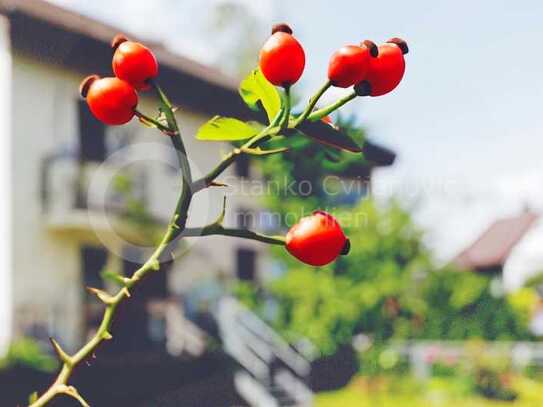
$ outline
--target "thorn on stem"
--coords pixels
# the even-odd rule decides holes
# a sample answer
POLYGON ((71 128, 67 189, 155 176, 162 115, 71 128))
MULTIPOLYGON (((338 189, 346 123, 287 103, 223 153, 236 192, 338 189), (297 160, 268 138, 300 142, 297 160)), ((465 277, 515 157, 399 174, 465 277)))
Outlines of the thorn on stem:
POLYGON ((223 204, 221 212, 214 224, 218 226, 221 226, 224 220, 226 211, 226 203, 227 199, 226 194, 223 198, 223 204))
POLYGON ((90 407, 90 406, 83 398, 79 393, 76 388, 72 386, 68 386, 64 385, 59 391, 75 399, 84 407, 90 407))
POLYGON ((123 287, 123 289, 121 290, 126 297, 129 298, 131 297, 131 295, 127 287, 123 287))
POLYGON ((87 290, 91 293, 97 296, 104 304, 109 305, 113 304, 114 302, 114 298, 110 295, 104 291, 102 290, 91 287, 87 287, 87 290))
POLYGON ((155 259, 151 262, 150 266, 152 270, 156 271, 160 270, 160 262, 156 259, 155 259))
POLYGON ((218 187, 227 187, 230 185, 220 182, 216 181, 212 181, 209 185, 209 186, 218 187))
POLYGON ((72 360, 70 356, 62 349, 60 345, 54 338, 50 337, 49 339, 55 352, 61 361, 67 365, 70 366, 72 365, 72 360))

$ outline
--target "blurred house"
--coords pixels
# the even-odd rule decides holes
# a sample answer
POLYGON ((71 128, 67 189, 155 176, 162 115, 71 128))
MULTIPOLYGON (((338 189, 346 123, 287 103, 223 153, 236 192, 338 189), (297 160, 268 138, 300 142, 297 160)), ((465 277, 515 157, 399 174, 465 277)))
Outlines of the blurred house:
MULTIPOLYGON (((144 260, 155 241, 150 231, 163 226, 174 206, 180 179, 174 152, 165 136, 134 121, 123 127, 108 127, 95 120, 78 94, 78 85, 83 77, 90 74, 111 75, 111 52, 109 41, 119 30, 41 0, 0 0, 0 126, 2 137, 9 139, 10 149, 0 153, 10 172, 2 187, 11 203, 11 211, 1 216, 9 221, 10 249, 0 268, 0 349, 17 336, 31 336, 44 340, 53 335, 70 351, 78 348, 95 329, 101 318, 102 307, 84 288, 88 286, 108 288, 112 282, 102 278, 104 270, 129 274, 144 260)), ((169 265, 169 273, 155 273, 129 302, 130 317, 114 328, 114 335, 125 350, 166 349, 174 354, 188 350, 198 354, 203 333, 183 319, 185 314, 198 319, 213 298, 220 296, 225 282, 236 279, 256 280, 267 267, 266 246, 255 242, 221 237, 190 238, 180 244, 178 261, 169 265), (176 335, 187 337, 172 341, 176 335)), ((200 125, 214 114, 244 118, 249 114, 237 93, 237 83, 213 69, 171 52, 159 44, 145 42, 154 50, 160 62, 159 81, 179 108, 178 115, 195 178, 209 171, 229 147, 225 144, 196 142, 193 136, 200 125)), ((244 198, 240 185, 253 171, 248 160, 241 160, 223 175, 236 192, 229 194, 227 224, 248 225, 239 214, 258 212, 257 200, 244 198)), ((191 207, 192 227, 210 223, 220 212, 224 190, 217 188, 197 194, 191 207)), ((365 155, 372 166, 391 165, 395 154, 368 142, 365 155)), ((140 94, 140 110, 152 113, 157 103, 153 92, 140 94)))
POLYGON ((533 247, 534 238, 541 244, 542 230, 538 225, 540 219, 539 215, 529 210, 525 210, 518 215, 498 220, 492 224, 471 244, 453 259, 453 263, 461 268, 475 271, 503 279, 506 289, 518 288, 527 277, 543 270, 543 259, 540 255, 537 262, 529 261, 530 255, 529 247, 533 247), (531 265, 526 264, 527 259, 531 265))

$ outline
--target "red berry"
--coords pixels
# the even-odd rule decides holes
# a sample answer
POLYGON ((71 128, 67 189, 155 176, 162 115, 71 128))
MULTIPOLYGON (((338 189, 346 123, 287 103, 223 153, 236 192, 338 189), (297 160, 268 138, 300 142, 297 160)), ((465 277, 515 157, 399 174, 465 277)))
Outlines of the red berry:
POLYGON ((328 77, 333 86, 345 88, 355 85, 365 79, 369 68, 370 59, 377 54, 377 47, 371 41, 366 41, 360 46, 348 45, 341 48, 333 54, 330 60, 328 70, 328 77))
POLYGON ((112 65, 114 73, 118 78, 129 82, 132 86, 138 90, 144 90, 149 88, 148 80, 154 78, 158 75, 158 63, 153 53, 148 48, 141 44, 136 42, 126 40, 126 38, 120 36, 115 38, 112 44, 116 49, 113 58, 112 65))
POLYGON ((260 52, 260 69, 269 82, 277 86, 289 86, 298 81, 304 71, 305 63, 305 54, 303 49, 299 42, 293 37, 289 28, 285 25, 281 25, 265 43, 260 52))
POLYGON ((289 231, 286 237, 286 248, 294 257, 307 264, 315 266, 323 266, 333 261, 348 248, 348 241, 336 219, 331 215, 323 211, 316 211, 310 216, 302 218, 299 223, 293 226, 289 231))
POLYGON ((131 120, 134 115, 134 111, 138 103, 138 95, 132 86, 127 82, 117 78, 110 77, 100 79, 98 76, 94 75, 83 80, 80 87, 80 92, 86 99, 89 107, 94 116, 99 120, 109 125, 119 125, 124 124, 131 120))
POLYGON ((404 55, 407 51, 407 45, 402 40, 394 39, 386 43, 379 46, 379 52, 377 58, 370 59, 370 65, 366 80, 369 82, 371 90, 370 91, 370 96, 380 96, 388 93, 395 89, 402 80, 405 70, 405 64, 404 55))

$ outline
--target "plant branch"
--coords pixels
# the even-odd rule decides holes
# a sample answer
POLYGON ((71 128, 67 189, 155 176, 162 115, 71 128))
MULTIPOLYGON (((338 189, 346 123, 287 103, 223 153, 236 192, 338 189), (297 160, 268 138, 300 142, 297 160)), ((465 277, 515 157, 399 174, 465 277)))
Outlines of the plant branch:
POLYGON ((339 99, 335 102, 325 107, 314 112, 307 116, 307 120, 312 121, 317 121, 321 119, 339 108, 344 105, 358 96, 356 92, 354 91, 339 99))
POLYGON ((307 106, 300 116, 298 116, 294 122, 293 126, 296 127, 302 123, 308 117, 315 107, 318 101, 322 96, 332 85, 330 81, 326 81, 326 83, 311 97, 307 106))
POLYGON ((75 368, 90 356, 103 341, 112 339, 110 332, 111 325, 117 308, 125 299, 130 297, 129 289, 134 286, 147 275, 160 269, 160 260, 165 253, 171 250, 171 243, 182 234, 185 228, 188 210, 192 196, 191 188, 192 178, 185 149, 173 111, 173 107, 158 85, 154 85, 159 95, 169 127, 173 130, 171 139, 178 156, 183 176, 183 185, 174 213, 161 241, 147 261, 130 277, 123 280, 125 285, 115 295, 110 296, 100 291, 92 290, 105 305, 105 309, 101 323, 95 335, 78 351, 72 356, 65 353, 57 342, 52 340, 53 346, 62 363, 61 369, 53 384, 35 401, 28 407, 40 407, 44 406, 58 395, 67 394, 79 401, 82 406, 89 406, 73 386, 68 386, 68 382, 75 368))
POLYGON ((194 194, 212 185, 215 179, 220 175, 244 153, 251 153, 256 147, 287 128, 292 129, 297 127, 306 120, 311 121, 316 121, 336 110, 358 96, 355 91, 341 98, 327 107, 311 112, 319 99, 331 85, 329 81, 322 86, 310 100, 308 105, 302 114, 294 121, 289 124, 290 114, 290 95, 289 88, 285 88, 284 106, 270 125, 257 134, 241 147, 233 149, 216 167, 205 176, 193 183, 192 188, 194 194))
POLYGON ((280 129, 283 130, 287 128, 289 124, 291 107, 291 103, 290 86, 285 86, 284 91, 284 107, 283 116, 281 119, 280 125, 280 129))
POLYGON ((210 173, 198 180, 194 181, 191 188, 193 193, 196 193, 212 185, 213 181, 227 169, 237 158, 243 154, 253 154, 254 148, 268 140, 270 136, 277 134, 281 129, 277 126, 270 125, 254 136, 242 146, 238 148, 234 148, 229 154, 225 156, 222 160, 210 173))
POLYGON ((194 237, 214 235, 221 235, 235 237, 263 242, 265 243, 285 246, 285 237, 277 235, 267 235, 259 233, 246 229, 230 228, 226 228, 221 225, 212 224, 201 228, 186 228, 183 233, 183 237, 194 237))
POLYGON ((155 127, 161 131, 162 132, 168 135, 173 135, 174 131, 167 126, 164 125, 157 120, 152 118, 148 116, 136 109, 134 109, 134 113, 143 124, 148 126, 155 127))

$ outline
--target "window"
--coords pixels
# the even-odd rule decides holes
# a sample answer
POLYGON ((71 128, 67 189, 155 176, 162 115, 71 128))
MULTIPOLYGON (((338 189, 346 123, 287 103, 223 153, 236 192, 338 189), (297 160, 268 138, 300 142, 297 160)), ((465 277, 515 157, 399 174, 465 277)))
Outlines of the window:
POLYGON ((83 246, 81 249, 81 261, 84 287, 103 288, 103 281, 100 274, 107 262, 107 252, 103 247, 87 246, 83 246))
POLYGON ((248 155, 246 154, 242 154, 236 160, 234 165, 234 169, 236 176, 241 177, 249 177, 250 173, 250 159, 248 155))
POLYGON ((256 274, 256 253, 254 250, 246 248, 239 248, 237 251, 237 275, 238 279, 245 281, 254 281, 256 274))
POLYGON ((237 212, 236 215, 236 223, 238 227, 238 228, 245 229, 249 229, 253 228, 255 223, 254 220, 255 215, 255 211, 247 208, 240 207, 237 212))
POLYGON ((101 272, 107 264, 107 252, 103 247, 89 246, 82 246, 80 250, 80 256, 82 279, 83 288, 85 291, 84 313, 85 333, 85 339, 93 334, 100 324, 103 312, 103 306, 96 300, 95 296, 87 291, 85 287, 90 287, 102 289, 104 284, 101 276, 101 272))
POLYGON ((105 131, 105 125, 94 117, 90 111, 86 102, 82 100, 78 103, 79 111, 79 157, 82 162, 100 162, 104 161, 106 154, 105 131))

